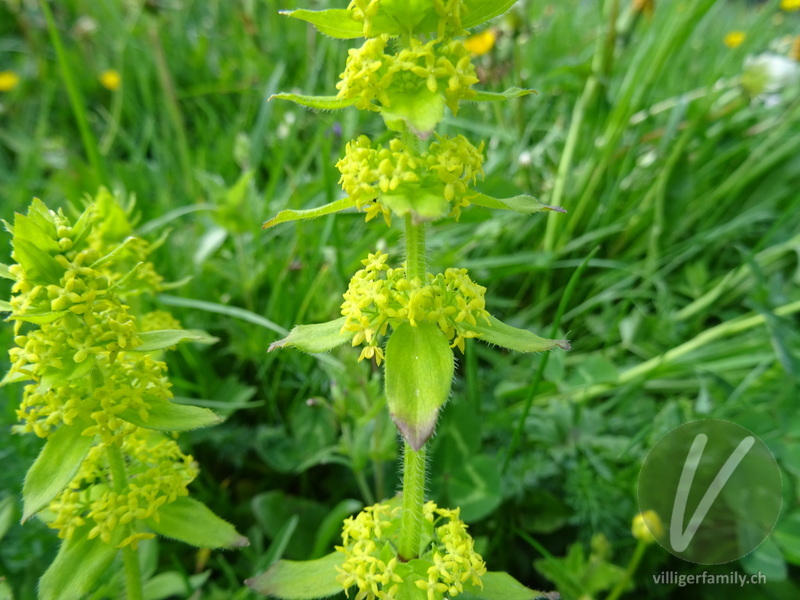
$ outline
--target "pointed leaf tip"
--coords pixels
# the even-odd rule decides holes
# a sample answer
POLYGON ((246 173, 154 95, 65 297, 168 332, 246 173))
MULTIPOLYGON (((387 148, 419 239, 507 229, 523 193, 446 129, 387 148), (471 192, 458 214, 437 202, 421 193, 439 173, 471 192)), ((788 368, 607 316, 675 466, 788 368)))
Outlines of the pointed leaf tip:
POLYGON ((326 352, 351 340, 355 332, 341 331, 346 321, 345 316, 335 320, 318 324, 295 326, 286 337, 271 344, 268 349, 268 353, 283 347, 293 347, 303 352, 310 353, 319 353, 326 352))

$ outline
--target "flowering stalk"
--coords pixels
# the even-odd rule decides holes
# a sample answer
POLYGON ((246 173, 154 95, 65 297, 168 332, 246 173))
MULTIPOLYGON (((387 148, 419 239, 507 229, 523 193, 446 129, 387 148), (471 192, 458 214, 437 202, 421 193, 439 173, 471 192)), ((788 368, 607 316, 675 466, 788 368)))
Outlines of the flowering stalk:
POLYGON ((355 108, 380 114, 394 137, 384 146, 362 135, 347 144, 337 165, 345 198, 312 210, 285 210, 264 224, 265 229, 284 222, 312 218, 351 208, 365 212, 367 222, 380 215, 388 227, 399 217, 405 224, 405 264, 393 268, 386 253, 375 252, 362 261, 363 268, 352 277, 341 306, 341 318, 325 323, 298 326, 269 349, 293 347, 306 352, 324 352, 347 342, 362 347, 360 360, 371 359, 384 367, 387 407, 404 440, 403 497, 374 505, 344 523, 343 544, 330 556, 307 563, 280 562, 266 573, 246 582, 257 591, 282 598, 316 598, 357 587, 357 600, 440 600, 464 593, 491 600, 529 600, 536 596, 504 573, 488 573, 457 510, 447 510, 425 502, 426 443, 434 431, 439 411, 450 395, 456 349, 463 353, 466 339, 475 338, 516 351, 541 352, 557 347, 569 349, 567 341, 546 339, 502 323, 486 310, 485 288, 472 280, 466 270, 452 267, 438 273, 429 272, 425 254, 426 224, 448 217, 457 218, 470 205, 528 213, 563 210, 542 204, 528 195, 498 200, 473 189, 483 176, 484 142, 474 145, 465 136, 446 137, 434 131, 448 109, 457 115, 461 101, 500 101, 532 93, 515 87, 500 94, 475 90, 476 72, 462 38, 466 30, 505 12, 515 0, 352 0, 346 8, 321 11, 296 10, 284 14, 312 23, 322 33, 344 39, 366 38, 360 47, 351 49, 335 96, 276 95, 314 109, 355 108))
POLYGON ((148 257, 153 248, 145 241, 134 236, 126 213, 109 192, 102 190, 93 203, 74 221, 35 198, 26 215, 16 214, 13 224, 3 222, 12 236, 14 265, 0 265, 0 275, 14 280, 10 302, 0 302, 0 306, 14 324, 16 346, 9 351, 12 365, 0 384, 25 382, 15 433, 32 433, 45 440, 44 447, 27 474, 23 487, 23 522, 47 509, 42 518, 63 540, 57 556, 40 581, 39 596, 42 600, 77 600, 92 591, 118 554, 122 553, 128 599, 142 599, 142 583, 136 548, 139 542, 161 534, 203 547, 235 546, 247 543, 231 526, 188 495, 187 485, 198 475, 198 465, 165 433, 216 424, 220 419, 207 409, 174 404, 161 351, 183 341, 213 342, 213 338, 200 331, 183 330, 171 315, 158 311, 141 315, 132 309, 133 300, 164 285, 148 257), (78 561, 83 564, 79 577, 73 570, 78 561))

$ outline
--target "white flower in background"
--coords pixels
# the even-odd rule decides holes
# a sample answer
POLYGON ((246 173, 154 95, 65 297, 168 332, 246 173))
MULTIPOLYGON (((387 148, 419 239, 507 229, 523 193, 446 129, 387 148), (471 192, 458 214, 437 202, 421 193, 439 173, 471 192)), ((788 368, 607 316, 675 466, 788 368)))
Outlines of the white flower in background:
POLYGON ((800 65, 786 56, 770 53, 765 53, 755 56, 750 56, 745 59, 744 69, 741 81, 743 86, 751 96, 758 96, 764 94, 776 94, 800 81, 800 65))

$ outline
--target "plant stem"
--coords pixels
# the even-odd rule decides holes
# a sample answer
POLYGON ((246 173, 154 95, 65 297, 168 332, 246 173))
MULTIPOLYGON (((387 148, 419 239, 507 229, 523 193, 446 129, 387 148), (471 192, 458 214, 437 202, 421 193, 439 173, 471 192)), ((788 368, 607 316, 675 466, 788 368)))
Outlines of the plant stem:
POLYGON ((407 276, 410 280, 418 276, 425 284, 426 266, 425 254, 426 250, 424 224, 414 224, 410 215, 405 215, 405 222, 406 250, 406 260, 407 276))
POLYGON ((635 573, 648 545, 647 542, 640 540, 628 564, 625 574, 618 582, 612 591, 605 600, 617 600, 622 594, 635 573))
MULTIPOLYGON (((137 549, 127 546, 122 549, 127 594, 125 600, 143 600, 142 580, 137 549)), ((127 477, 124 460, 120 447, 112 443, 107 448, 107 455, 112 478, 113 489, 118 493, 123 493, 127 487, 127 477)))
POLYGON ((420 546, 425 486, 426 468, 426 446, 415 452, 409 444, 405 442, 404 453, 403 486, 401 526, 401 535, 398 548, 400 557, 407 561, 418 557, 420 546))
MULTIPOLYGON (((425 486, 426 464, 426 446, 415 452, 409 444, 405 442, 404 453, 403 486, 401 528, 401 536, 398 549, 400 557, 405 560, 417 558, 420 546, 425 486)), ((407 214, 405 218, 406 248, 406 274, 408 279, 418 278, 424 282, 426 277, 425 242, 424 224, 414 224, 411 216, 407 214)))

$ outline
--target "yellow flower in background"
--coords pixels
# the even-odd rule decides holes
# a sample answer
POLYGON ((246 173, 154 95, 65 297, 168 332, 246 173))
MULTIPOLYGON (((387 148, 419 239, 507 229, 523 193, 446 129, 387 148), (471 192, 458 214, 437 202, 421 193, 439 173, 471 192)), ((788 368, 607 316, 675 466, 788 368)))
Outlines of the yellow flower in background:
POLYGON ((780 6, 781 9, 787 11, 795 11, 800 10, 800 0, 782 0, 780 6))
POLYGON ((12 71, 0 71, 0 92, 10 91, 15 88, 18 84, 20 80, 19 76, 12 71))
POLYGON ((659 517, 655 511, 648 510, 635 516, 632 523, 632 533, 635 538, 648 544, 656 541, 656 538, 662 536, 664 532, 663 525, 659 517))
POLYGON ((494 47, 497 37, 495 30, 491 28, 489 28, 481 32, 471 36, 464 41, 464 46, 470 51, 472 55, 479 56, 487 53, 494 47))
POLYGON ((726 46, 732 49, 736 48, 742 44, 746 38, 746 34, 742 31, 731 31, 725 35, 723 41, 726 46))
POLYGON ((103 72, 100 76, 100 82, 102 86, 109 90, 114 91, 120 87, 121 83, 121 76, 118 70, 110 69, 103 72))

